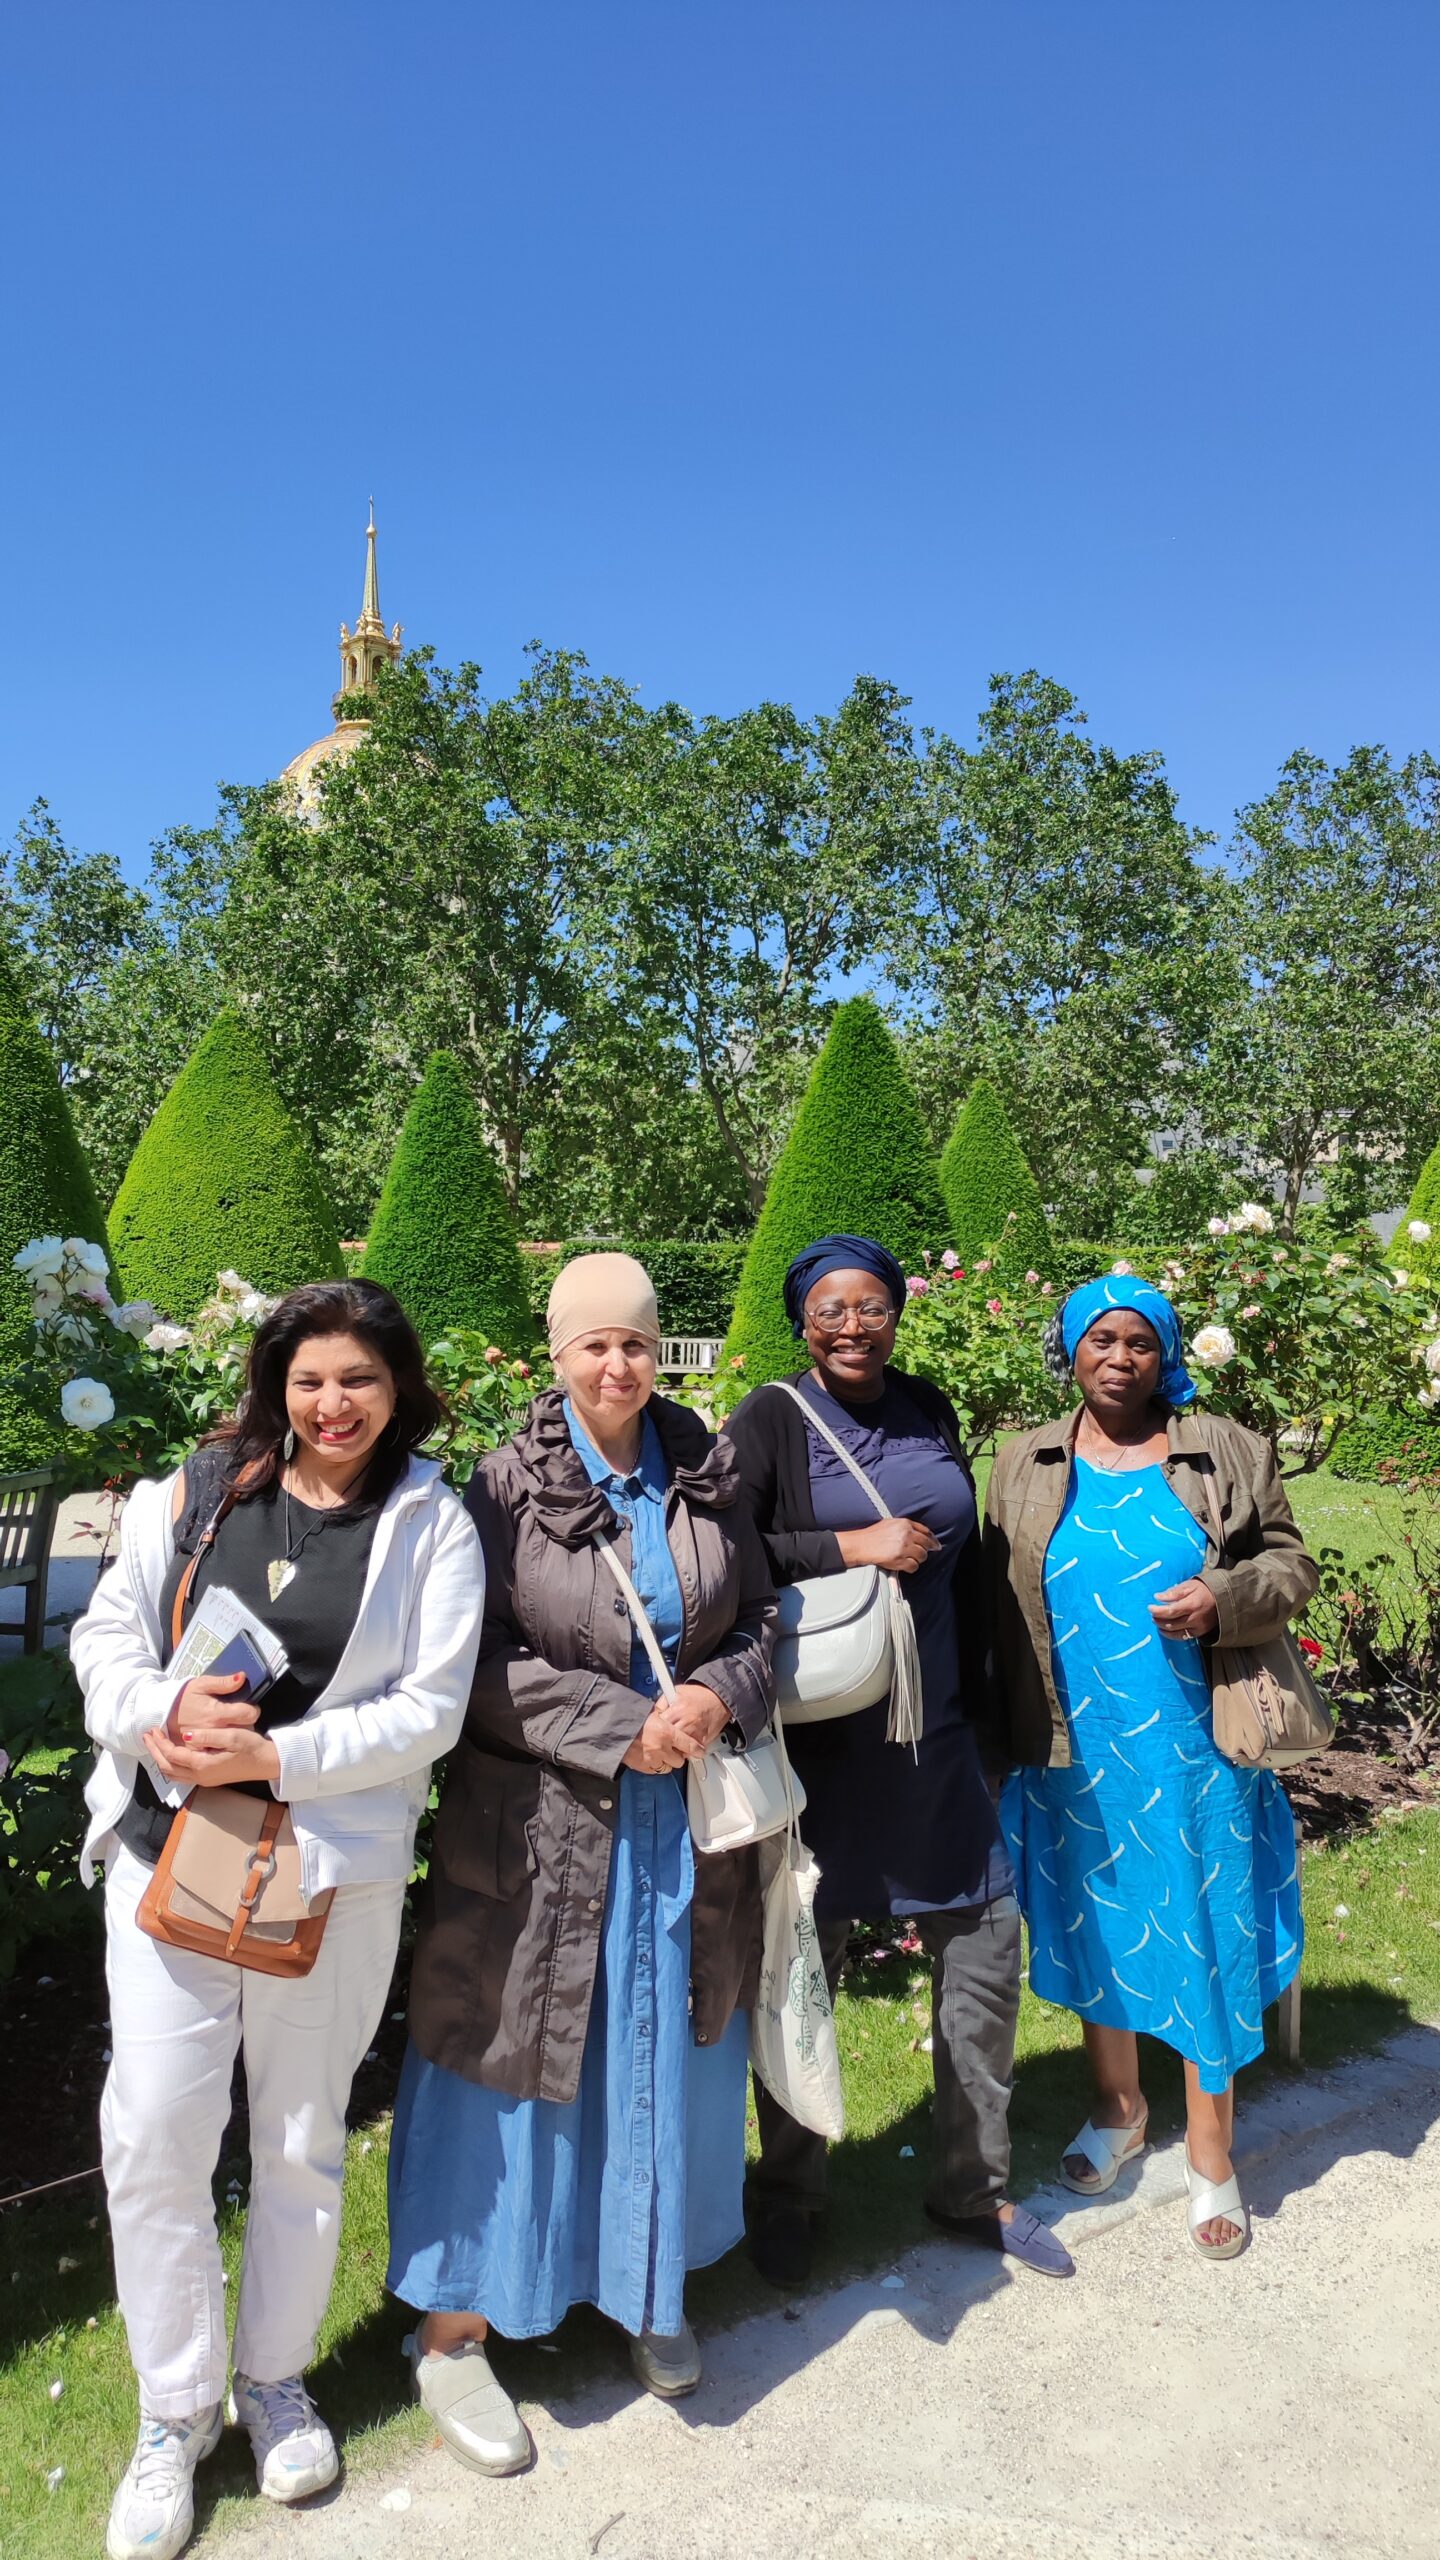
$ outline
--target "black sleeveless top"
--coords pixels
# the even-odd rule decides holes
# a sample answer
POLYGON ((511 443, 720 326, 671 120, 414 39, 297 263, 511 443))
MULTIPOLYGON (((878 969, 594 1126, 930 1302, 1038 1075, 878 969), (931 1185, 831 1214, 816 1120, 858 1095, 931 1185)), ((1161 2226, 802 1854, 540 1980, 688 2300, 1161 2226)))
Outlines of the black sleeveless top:
MULTIPOLYGON (((360 1611, 379 1506, 371 1501, 322 1510, 289 1496, 288 1548, 297 1568, 287 1587, 272 1601, 267 1580, 268 1564, 287 1555, 286 1496, 274 1486, 233 1505, 197 1568, 187 1604, 187 1617, 206 1589, 223 1584, 284 1643, 290 1666, 263 1699, 258 1729, 264 1734, 303 1717, 333 1678, 360 1611)), ((162 1589, 160 1611, 168 1653, 171 1613, 181 1578, 223 1496, 227 1457, 223 1448, 197 1451, 185 1463, 185 1503, 175 1527, 175 1551, 162 1589)), ((147 1864, 155 1865, 167 1841, 175 1811, 160 1798, 142 1758, 134 1796, 115 1829, 125 1847, 147 1864)), ((253 1781, 246 1791, 267 1797, 272 1792, 264 1781, 253 1781)))

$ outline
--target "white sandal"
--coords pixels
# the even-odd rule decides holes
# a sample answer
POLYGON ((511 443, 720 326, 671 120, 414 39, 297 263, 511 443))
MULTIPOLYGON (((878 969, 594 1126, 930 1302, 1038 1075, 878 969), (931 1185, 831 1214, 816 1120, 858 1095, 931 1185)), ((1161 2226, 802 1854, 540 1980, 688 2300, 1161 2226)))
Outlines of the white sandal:
POLYGON ((1250 2235, 1249 2210, 1244 2204, 1235 2175, 1217 2184, 1206 2181, 1192 2165, 1186 2144, 1184 2158, 1188 2196, 1188 2228, 1193 2245, 1204 2258, 1217 2261, 1233 2259, 1245 2249, 1250 2235), (1200 2227, 1220 2219, 1237 2225, 1235 2237, 1220 2244, 1200 2240, 1200 2227))
POLYGON ((1063 2155, 1059 2174, 1061 2182, 1072 2192, 1089 2197, 1106 2192, 1114 2185, 1123 2166, 1140 2156, 1147 2144, 1148 2112, 1134 2125, 1114 2128, 1098 2126, 1088 2119, 1063 2155), (1093 2180, 1083 2181, 1067 2173, 1064 2160, 1078 2153, 1088 2161, 1096 2173, 1093 2180))

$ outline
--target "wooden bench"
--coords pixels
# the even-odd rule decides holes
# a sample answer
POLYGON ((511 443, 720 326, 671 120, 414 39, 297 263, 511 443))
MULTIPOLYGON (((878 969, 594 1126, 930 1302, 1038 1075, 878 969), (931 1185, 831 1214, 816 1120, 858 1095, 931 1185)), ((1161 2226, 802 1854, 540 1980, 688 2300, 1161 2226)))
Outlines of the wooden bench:
MULTIPOLYGON (((0 1588, 23 1587, 25 1594, 23 1618, 23 1651, 30 1655, 42 1649, 46 1616, 50 1545, 57 1505, 53 1476, 47 1469, 0 1477, 0 1588)), ((0 1633, 15 1633, 13 1625, 0 1623, 0 1633)))
POLYGON ((678 1336, 662 1338, 657 1366, 662 1373, 675 1377, 712 1373, 717 1367, 723 1347, 723 1337, 678 1336))

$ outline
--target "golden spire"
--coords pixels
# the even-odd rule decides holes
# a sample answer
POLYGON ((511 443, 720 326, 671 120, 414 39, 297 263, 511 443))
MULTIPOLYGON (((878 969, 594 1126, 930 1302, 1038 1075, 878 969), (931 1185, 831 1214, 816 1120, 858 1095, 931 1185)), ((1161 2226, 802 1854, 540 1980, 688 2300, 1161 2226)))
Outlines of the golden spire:
POLYGON ((369 503, 369 520, 367 530, 367 557, 362 608, 356 628, 358 633, 384 633, 383 621, 380 613, 376 543, 377 537, 372 497, 369 503))
POLYGON ((377 534, 372 496, 369 511, 365 581, 361 611, 352 632, 342 621, 340 635, 341 685, 334 699, 337 708, 344 695, 373 690, 381 663, 396 664, 401 656, 402 626, 397 622, 388 635, 380 612, 377 555, 377 534))

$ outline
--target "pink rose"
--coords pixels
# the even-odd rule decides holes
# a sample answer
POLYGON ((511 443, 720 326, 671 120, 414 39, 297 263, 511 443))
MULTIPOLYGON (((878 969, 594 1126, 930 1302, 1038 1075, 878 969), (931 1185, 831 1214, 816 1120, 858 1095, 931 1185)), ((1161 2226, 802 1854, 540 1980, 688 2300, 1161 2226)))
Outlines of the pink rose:
POLYGON ((1027 1286, 1034 1287, 1039 1284, 1040 1276, 1038 1271, 1032 1269, 1026 1271, 1025 1278, 1027 1286))
POLYGON ((906 1285, 907 1295, 913 1298, 922 1296, 928 1293, 930 1282, 923 1276, 914 1276, 907 1278, 906 1285))
POLYGON ((997 1297, 993 1297, 986 1300, 987 1310, 996 1317, 1003 1313, 1003 1301, 997 1297))
POLYGON ((942 1254, 941 1259, 942 1267, 948 1271, 953 1272, 958 1268, 958 1256, 953 1249, 947 1248, 942 1254))
POLYGON ((1041 1294, 1049 1296, 1054 1294, 1054 1283, 1048 1280, 1042 1283, 1041 1294))
POLYGON ((495 1366, 503 1362, 505 1356, 500 1348, 494 1345, 488 1346, 484 1355, 487 1364, 495 1366))
POLYGON ((1240 1311, 1242 1320, 1249 1320, 1258 1316, 1262 1310, 1258 1304, 1252 1304, 1245 1307, 1240 1311))
POLYGON ((983 1274, 989 1271, 993 1266, 992 1260, 988 1258, 982 1258, 975 1264, 975 1270, 977 1275, 983 1274))

